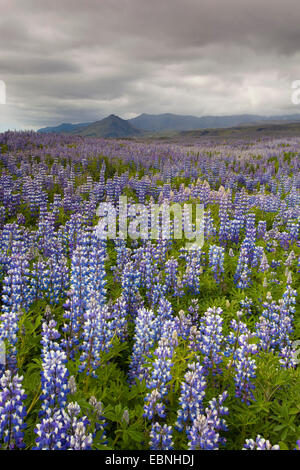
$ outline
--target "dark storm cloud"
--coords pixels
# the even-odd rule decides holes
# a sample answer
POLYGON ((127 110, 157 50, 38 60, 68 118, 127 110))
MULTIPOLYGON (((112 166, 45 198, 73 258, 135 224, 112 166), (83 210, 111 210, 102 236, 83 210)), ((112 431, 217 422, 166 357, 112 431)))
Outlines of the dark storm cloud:
POLYGON ((156 113, 167 112, 201 115, 206 114, 260 113, 269 114, 300 112, 291 102, 291 82, 300 78, 300 4, 295 0, 278 1, 274 0, 209 0, 150 0, 63 0, 59 1, 37 0, 0 0, 0 79, 5 80, 7 88, 7 104, 0 107, 0 128, 13 127, 36 127, 62 121, 74 122, 98 119, 113 112, 127 118, 142 112, 156 113))

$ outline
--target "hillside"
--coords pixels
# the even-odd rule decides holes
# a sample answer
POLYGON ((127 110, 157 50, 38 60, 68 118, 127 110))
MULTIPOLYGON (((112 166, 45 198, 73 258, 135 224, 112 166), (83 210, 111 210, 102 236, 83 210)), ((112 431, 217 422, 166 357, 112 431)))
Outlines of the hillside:
POLYGON ((59 125, 53 127, 49 126, 44 128, 38 129, 38 131, 36 132, 43 133, 58 133, 67 134, 71 133, 76 130, 90 125, 93 122, 89 122, 87 123, 80 123, 76 124, 68 123, 63 123, 59 125))
POLYGON ((218 128, 234 127, 234 126, 258 124, 267 122, 268 123, 277 122, 279 123, 294 122, 300 121, 300 115, 298 114, 288 116, 284 115, 278 116, 262 116, 249 114, 225 116, 209 116, 197 117, 189 115, 178 115, 169 113, 156 115, 146 114, 144 113, 128 121, 137 128, 140 129, 151 132, 176 131, 183 131, 203 129, 218 128))
POLYGON ((225 129, 231 129, 230 134, 234 134, 244 132, 246 127, 252 128, 251 133, 256 132, 261 132, 265 130, 273 132, 277 132, 282 129, 293 134, 297 126, 300 122, 300 115, 298 114, 287 116, 286 115, 270 117, 246 114, 242 115, 222 116, 209 116, 197 117, 189 115, 184 116, 168 113, 164 114, 154 115, 144 113, 127 121, 113 114, 99 121, 79 124, 64 123, 53 127, 46 127, 38 130, 37 132, 44 133, 51 133, 74 134, 89 137, 116 138, 123 138, 140 136, 161 136, 168 135, 180 132, 195 132, 202 136, 201 132, 212 135, 219 135, 226 132, 225 129), (218 130, 220 128, 220 132, 214 132, 218 130), (291 126, 294 122, 295 126, 291 126))

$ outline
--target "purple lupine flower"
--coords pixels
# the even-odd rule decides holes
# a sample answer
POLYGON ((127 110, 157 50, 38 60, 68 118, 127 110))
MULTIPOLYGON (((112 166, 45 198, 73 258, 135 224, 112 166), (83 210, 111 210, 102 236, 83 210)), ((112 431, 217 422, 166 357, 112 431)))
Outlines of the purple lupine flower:
POLYGON ((89 422, 86 416, 79 417, 81 410, 79 404, 75 402, 67 404, 69 405, 64 408, 56 409, 48 409, 46 415, 42 418, 41 422, 36 425, 35 432, 37 436, 34 450, 90 450, 93 441, 92 434, 87 432, 87 427, 89 426, 89 422))
POLYGON ((222 276, 224 272, 224 255, 225 251, 223 247, 219 247, 215 245, 211 245, 209 249, 209 266, 211 269, 213 273, 213 275, 218 285, 221 282, 222 276))
POLYGON ((227 196, 225 191, 223 191, 222 196, 220 201, 219 216, 220 223, 219 230, 219 240, 222 245, 224 245, 228 239, 230 225, 229 224, 229 211, 231 204, 231 196, 227 196))
POLYGON ((26 415, 26 409, 23 403, 26 397, 22 384, 23 377, 16 374, 14 375, 10 370, 6 370, 0 379, 0 448, 12 450, 16 448, 20 449, 25 448, 25 444, 23 441, 25 424, 24 419, 26 415))
POLYGON ((115 248, 117 255, 116 266, 113 267, 114 273, 114 278, 117 282, 121 280, 122 273, 125 266, 130 260, 131 249, 126 246, 126 240, 121 239, 117 239, 113 242, 115 243, 115 248))
POLYGON ((200 279, 200 277, 203 271, 203 269, 200 263, 199 258, 200 257, 196 256, 190 260, 191 261, 187 263, 185 272, 182 279, 182 285, 188 289, 188 291, 195 295, 199 294, 201 290, 200 279))
POLYGON ((267 228, 267 222, 265 220, 261 220, 258 222, 257 233, 257 238, 259 239, 263 239, 265 235, 267 228))
POLYGON ((209 402, 209 407, 205 409, 205 414, 198 414, 192 425, 187 430, 189 450, 215 450, 219 449, 219 446, 225 444, 225 440, 218 432, 227 430, 225 421, 221 416, 228 414, 228 409, 222 405, 229 393, 225 392, 221 395, 219 395, 218 399, 214 399, 209 402))
POLYGON ((134 309, 134 305, 137 293, 140 286, 141 278, 140 272, 135 268, 132 262, 128 262, 125 266, 122 275, 121 283, 122 285, 122 293, 123 297, 126 302, 128 313, 132 314, 134 309))
POLYGON ((89 303, 87 310, 83 315, 84 321, 82 329, 80 349, 81 349, 79 372, 85 371, 87 375, 96 376, 96 370, 100 365, 101 359, 100 355, 103 341, 103 320, 102 309, 100 305, 96 300, 92 298, 89 303))
POLYGON ((222 316, 223 310, 219 307, 214 307, 208 309, 200 320, 200 325, 199 329, 201 334, 200 341, 197 347, 197 351, 201 352, 203 355, 202 363, 206 374, 208 374, 210 369, 213 375, 221 373, 219 365, 222 361, 222 349, 223 337, 222 332, 223 320, 222 316))
POLYGON ((88 308, 84 314, 84 321, 82 329, 80 349, 81 349, 79 372, 85 371, 87 375, 90 375, 96 377, 96 369, 100 366, 101 360, 101 351, 108 351, 112 346, 112 341, 116 331, 116 320, 112 316, 113 314, 106 305, 101 305, 97 300, 92 298, 89 303, 88 308))
POLYGON ((258 435, 255 440, 251 439, 246 439, 246 441, 244 445, 242 450, 280 450, 280 449, 279 445, 272 445, 269 441, 258 435))
POLYGON ((256 344, 251 344, 250 341, 254 335, 248 334, 243 334, 238 337, 239 346, 236 350, 234 356, 234 366, 236 373, 234 377, 235 385, 235 390, 236 396, 240 398, 244 402, 248 404, 253 397, 252 391, 255 387, 251 380, 256 377, 255 371, 256 369, 256 361, 250 356, 257 353, 257 348, 256 344))
POLYGON ((191 299, 191 303, 188 308, 188 311, 192 320, 193 324, 196 325, 198 324, 200 316, 199 311, 199 307, 198 299, 191 299))
POLYGON ((22 308, 28 308, 33 298, 29 283, 29 264, 22 254, 19 253, 12 256, 7 274, 3 280, 2 295, 2 313, 0 316, 0 341, 4 341, 6 340, 9 347, 7 354, 7 361, 10 365, 10 367, 15 367, 17 350, 16 347, 18 339, 17 335, 19 330, 19 320, 22 313, 22 308))
POLYGON ((89 279, 87 283, 87 296, 88 294, 87 303, 91 298, 95 298, 102 306, 105 302, 106 294, 106 290, 105 288, 106 282, 105 278, 106 274, 105 268, 106 252, 106 242, 97 238, 95 230, 91 235, 91 243, 89 255, 89 279))
POLYGON ((238 321, 236 319, 232 319, 230 323, 230 327, 231 327, 233 331, 230 331, 228 335, 225 337, 226 343, 226 347, 224 351, 224 356, 228 357, 232 355, 232 362, 234 358, 236 350, 239 346, 239 342, 238 339, 241 334, 249 334, 250 332, 246 324, 240 320, 243 315, 243 311, 239 311, 235 314, 237 315, 238 321))
POLYGON ((264 308, 261 316, 256 324, 257 335, 260 340, 259 347, 265 350, 279 350, 280 364, 286 368, 295 366, 294 353, 292 346, 291 336, 293 332, 294 306, 296 299, 296 291, 288 284, 282 298, 278 303, 273 301, 270 293, 267 294, 267 302, 262 303, 264 308))
POLYGON ((168 393, 169 383, 172 378, 171 371, 173 363, 173 358, 174 350, 178 343, 176 331, 174 331, 174 321, 166 321, 163 325, 161 336, 158 342, 158 346, 154 352, 154 361, 152 365, 153 367, 150 377, 146 381, 147 388, 151 390, 145 397, 144 416, 151 420, 157 415, 163 419, 165 416, 165 405, 163 401, 168 393))
POLYGON ((172 320, 173 318, 172 305, 166 298, 162 297, 161 296, 158 303, 157 314, 157 315, 161 322, 163 322, 167 320, 172 320))
POLYGON ((150 450, 173 450, 174 443, 172 442, 173 432, 172 427, 165 424, 162 426, 157 422, 152 425, 150 435, 150 440, 149 444, 150 446, 150 450))
POLYGON ((165 280, 166 292, 169 293, 173 294, 175 296, 181 296, 183 293, 179 283, 178 264, 178 260, 172 257, 166 262, 165 267, 165 280))
POLYGON ((193 327, 193 320, 190 314, 186 314, 183 310, 180 310, 174 320, 175 324, 175 328, 177 332, 178 336, 186 340, 189 336, 193 327))
POLYGON ((234 277, 234 281, 237 287, 237 288, 244 289, 250 286, 251 282, 251 272, 249 267, 249 263, 248 252, 246 248, 241 248, 237 266, 236 271, 234 277))
POLYGON ((91 449, 91 445, 93 441, 91 434, 87 434, 86 432, 86 428, 83 422, 79 422, 75 425, 73 434, 70 439, 69 450, 89 450, 91 449))
POLYGON ((245 309, 247 314, 250 315, 252 314, 252 310, 251 310, 254 304, 252 299, 246 296, 245 298, 240 301, 240 307, 243 309, 245 309))
POLYGON ((188 369, 180 386, 181 388, 181 392, 179 402, 180 407, 177 414, 176 428, 182 431, 185 426, 187 426, 197 418, 197 415, 203 411, 203 407, 202 402, 205 395, 206 382, 205 378, 204 369, 199 363, 195 362, 188 365, 188 369))
POLYGON ((292 266, 293 262, 296 258, 295 254, 293 250, 292 249, 288 256, 285 262, 284 261, 284 265, 289 267, 292 266))
POLYGON ((135 383, 135 379, 142 380, 147 378, 149 373, 145 364, 145 358, 154 344, 157 338, 159 325, 158 320, 153 311, 142 308, 138 310, 135 320, 135 328, 134 343, 129 370, 129 379, 131 383, 135 383))
POLYGON ((51 410, 49 409, 46 415, 36 426, 34 430, 36 435, 36 444, 33 450, 66 450, 67 446, 67 442, 66 429, 63 413, 60 409, 56 410, 51 410))
MULTIPOLYGON (((92 407, 92 414, 95 422, 95 426, 93 434, 93 437, 95 437, 97 432, 101 432, 101 439, 103 444, 107 443, 106 442, 106 437, 105 428, 107 425, 103 412, 103 404, 102 402, 97 400, 95 396, 91 396, 89 400, 89 403, 92 407)), ((128 419, 129 421, 129 417, 128 415, 128 419)))
POLYGON ((91 447, 93 440, 92 434, 87 432, 87 429, 90 423, 89 423, 88 419, 84 416, 80 418, 79 415, 81 411, 80 407, 77 402, 73 402, 68 404, 64 413, 67 431, 67 440, 68 450, 91 450, 91 447))
POLYGON ((113 324, 110 329, 115 331, 116 336, 122 341, 126 341, 128 336, 127 329, 127 321, 126 314, 127 316, 126 306, 126 302, 122 294, 114 303, 111 308, 111 317, 110 319, 113 324))
POLYGON ((67 357, 60 344, 56 340, 61 336, 56 329, 56 323, 53 319, 48 325, 45 321, 42 325, 42 338, 41 342, 42 346, 42 351, 41 355, 42 359, 41 384, 42 392, 40 398, 42 401, 40 416, 44 416, 48 411, 50 409, 64 407, 66 403, 69 390, 68 385, 68 379, 69 373, 66 367, 67 357))
POLYGON ((263 251, 262 259, 261 257, 261 261, 258 272, 264 272, 268 271, 268 270, 270 267, 269 263, 268 265, 268 260, 264 252, 263 251))
POLYGON ((81 246, 77 247, 72 256, 71 263, 71 275, 70 286, 71 288, 68 294, 68 299, 65 308, 64 317, 67 321, 62 330, 68 335, 64 345, 68 355, 73 356, 75 348, 79 345, 79 333, 88 297, 89 269, 89 262, 87 241, 85 236, 81 241, 81 246))

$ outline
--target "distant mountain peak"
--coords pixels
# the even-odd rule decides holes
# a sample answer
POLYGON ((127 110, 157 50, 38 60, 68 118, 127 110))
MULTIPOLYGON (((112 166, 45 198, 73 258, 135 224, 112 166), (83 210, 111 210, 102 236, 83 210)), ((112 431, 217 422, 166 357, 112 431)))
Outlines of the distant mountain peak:
POLYGON ((128 122, 127 121, 114 114, 110 114, 110 115, 103 119, 101 120, 104 121, 110 120, 113 121, 117 121, 122 122, 120 121, 124 121, 128 122))
POLYGON ((76 129, 71 133, 89 137, 114 138, 120 138, 133 137, 141 134, 142 132, 138 129, 133 126, 129 121, 123 119, 118 116, 111 114, 105 118, 90 125, 80 129, 76 129))

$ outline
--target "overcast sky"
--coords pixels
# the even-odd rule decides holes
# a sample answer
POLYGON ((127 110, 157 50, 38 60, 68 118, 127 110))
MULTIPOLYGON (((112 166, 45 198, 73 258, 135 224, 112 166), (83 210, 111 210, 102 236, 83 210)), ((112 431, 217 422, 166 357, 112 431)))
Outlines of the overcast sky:
POLYGON ((279 114, 300 113, 300 107, 291 103, 291 82, 300 78, 300 0, 36 0, 0 0, 0 79, 6 82, 7 105, 0 104, 0 129, 13 128, 38 128, 48 124, 93 121, 113 113, 125 118, 133 117, 143 112, 156 114, 166 112, 203 116, 247 113, 264 114, 279 114))

